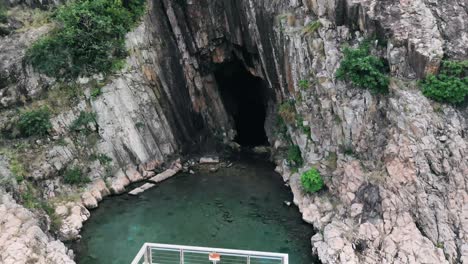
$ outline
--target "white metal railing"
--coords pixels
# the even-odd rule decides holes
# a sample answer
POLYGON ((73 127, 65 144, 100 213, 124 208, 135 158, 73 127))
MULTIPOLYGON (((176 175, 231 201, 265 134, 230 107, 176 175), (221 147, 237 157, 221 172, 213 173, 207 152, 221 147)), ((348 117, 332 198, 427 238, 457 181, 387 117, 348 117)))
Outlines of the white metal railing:
POLYGON ((215 248, 200 247, 176 245, 149 243, 145 243, 141 248, 131 264, 289 264, 288 259, 288 254, 266 252, 242 250, 215 248))

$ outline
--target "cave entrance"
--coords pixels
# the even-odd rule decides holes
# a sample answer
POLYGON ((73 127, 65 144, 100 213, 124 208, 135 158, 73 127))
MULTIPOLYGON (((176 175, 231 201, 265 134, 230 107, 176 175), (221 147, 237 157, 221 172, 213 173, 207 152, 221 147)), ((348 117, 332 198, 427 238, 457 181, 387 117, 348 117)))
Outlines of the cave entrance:
POLYGON ((250 73, 239 59, 235 58, 232 61, 226 62, 219 65, 215 72, 215 77, 219 87, 223 102, 229 115, 234 119, 237 134, 235 141, 241 145, 250 147, 269 144, 264 128, 266 116, 266 87, 264 81, 260 78, 255 76, 250 73))

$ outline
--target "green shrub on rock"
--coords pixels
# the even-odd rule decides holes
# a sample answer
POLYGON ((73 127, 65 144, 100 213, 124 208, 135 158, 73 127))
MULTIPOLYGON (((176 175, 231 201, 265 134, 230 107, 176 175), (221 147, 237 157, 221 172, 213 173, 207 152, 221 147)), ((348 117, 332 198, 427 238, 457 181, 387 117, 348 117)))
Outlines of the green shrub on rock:
POLYGON ((89 112, 81 111, 78 117, 70 124, 69 129, 76 132, 84 131, 85 133, 89 133, 90 131, 88 127, 89 123, 95 124, 96 122, 96 114, 93 112, 89 112))
POLYGON ((88 178, 89 177, 83 175, 81 169, 77 167, 74 167, 67 169, 64 174, 64 182, 68 184, 74 185, 78 185, 88 183, 92 181, 88 178))
POLYGON ((310 86, 310 82, 308 80, 302 79, 304 80, 300 80, 299 83, 299 87, 303 90, 305 90, 309 88, 310 86))
POLYGON ((68 3, 58 9, 54 18, 58 26, 50 35, 42 38, 31 46, 26 55, 26 58, 36 70, 49 76, 64 79, 72 79, 82 75, 87 76, 100 73, 109 73, 127 55, 125 47, 125 34, 130 31, 144 12, 144 0, 76 0, 68 3))
POLYGON ((429 75, 419 83, 422 85, 422 91, 424 95, 436 101, 457 104, 463 103, 468 95, 468 60, 458 62, 454 61, 443 61, 439 74, 435 75, 429 75))
POLYGON ((313 193, 314 193, 320 190, 324 187, 324 182, 319 172, 316 168, 311 168, 311 169, 305 172, 301 175, 301 182, 302 186, 306 192, 313 193))
POLYGON ((384 60, 381 58, 371 55, 369 45, 366 43, 362 43, 359 47, 354 49, 347 47, 343 50, 344 57, 339 68, 336 73, 336 78, 340 80, 345 80, 350 81, 353 85, 370 90, 376 93, 383 93, 388 91, 389 77, 385 74, 388 70, 384 60))
POLYGON ((289 147, 288 152, 288 160, 289 164, 293 167, 301 167, 303 164, 303 160, 300 148, 296 145, 293 145, 289 147))
POLYGON ((2 1, 0 1, 0 23, 6 23, 7 21, 7 10, 2 1))
POLYGON ((23 136, 27 137, 35 135, 39 136, 43 136, 48 134, 50 129, 53 127, 50 121, 50 112, 47 106, 42 108, 35 110, 28 111, 21 113, 17 126, 23 136))
POLYGON ((94 161, 97 160, 103 165, 107 165, 111 163, 113 161, 111 157, 110 157, 105 154, 100 153, 98 154, 94 154, 94 153, 90 155, 90 159, 94 161))

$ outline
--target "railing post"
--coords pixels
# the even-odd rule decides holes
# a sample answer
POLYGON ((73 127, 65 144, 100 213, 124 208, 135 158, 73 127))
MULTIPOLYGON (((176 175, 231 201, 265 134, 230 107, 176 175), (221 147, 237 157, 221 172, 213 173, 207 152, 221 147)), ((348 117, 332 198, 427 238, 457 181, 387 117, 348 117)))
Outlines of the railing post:
POLYGON ((145 256, 144 255, 145 259, 145 264, 152 264, 152 260, 151 247, 148 245, 146 245, 145 256))
POLYGON ((180 264, 184 264, 184 252, 182 248, 180 250, 180 264))
POLYGON ((251 255, 247 256, 247 264, 250 264, 250 256, 251 255))

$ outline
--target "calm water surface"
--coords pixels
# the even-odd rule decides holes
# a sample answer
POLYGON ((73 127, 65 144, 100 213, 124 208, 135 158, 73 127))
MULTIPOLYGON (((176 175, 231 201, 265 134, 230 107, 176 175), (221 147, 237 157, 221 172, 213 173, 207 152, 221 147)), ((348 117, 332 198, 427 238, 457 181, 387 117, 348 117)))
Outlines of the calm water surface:
POLYGON ((312 227, 303 222, 297 208, 284 206, 283 201, 292 201, 292 195, 288 188, 284 186, 280 175, 276 174, 272 164, 261 159, 245 158, 235 161, 231 168, 222 168, 215 173, 199 172, 193 175, 187 174, 180 174, 166 181, 136 197, 125 195, 109 198, 100 203, 99 208, 93 211, 90 219, 86 222, 82 231, 82 239, 73 246, 77 255, 76 261, 80 264, 129 264, 144 242, 228 248, 289 253, 291 264, 309 264, 314 262, 311 253, 310 237, 314 234, 312 227))

